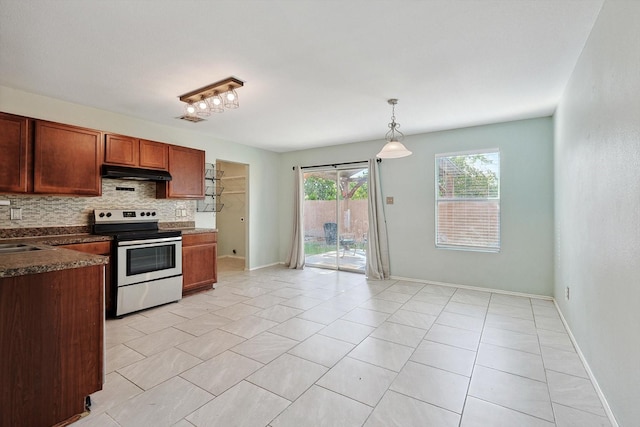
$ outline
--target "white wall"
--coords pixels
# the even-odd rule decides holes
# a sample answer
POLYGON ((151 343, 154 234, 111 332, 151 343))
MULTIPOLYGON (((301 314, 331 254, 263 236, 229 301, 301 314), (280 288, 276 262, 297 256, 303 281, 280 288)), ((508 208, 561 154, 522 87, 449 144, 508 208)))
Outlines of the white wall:
MULTIPOLYGON (((549 117, 411 136, 405 139, 406 146, 414 153, 411 157, 382 161, 381 176, 383 197, 394 196, 395 205, 386 205, 392 276, 468 285, 550 296, 553 290, 553 143, 552 121, 549 117), (434 154, 499 147, 501 154, 501 219, 502 249, 500 253, 489 253, 435 249, 435 170, 434 154)), ((281 257, 285 259, 288 249, 291 232, 292 214, 288 207, 292 206, 293 183, 292 166, 363 160, 374 157, 383 145, 383 141, 371 141, 282 154, 281 179, 281 206, 285 208, 281 215, 280 225, 282 230, 281 257)))
MULTIPOLYGON (((80 126, 205 150, 207 163, 215 163, 217 158, 249 164, 251 173, 249 188, 250 199, 248 212, 249 230, 249 267, 253 268, 278 262, 280 258, 277 250, 274 250, 274 242, 279 242, 278 229, 273 225, 278 223, 278 201, 273 191, 277 188, 279 154, 235 143, 218 140, 197 132, 197 124, 194 125, 194 131, 186 131, 96 109, 0 86, 0 111, 41 119, 80 126)), ((197 213, 195 218, 197 227, 215 227, 215 220, 212 213, 197 213)))
POLYGON ((556 228, 555 295, 575 337, 621 426, 637 426, 640 421, 640 27, 640 1, 606 1, 578 62, 555 115, 555 164, 556 186, 555 206, 556 228), (570 301, 563 299, 565 286, 571 287, 570 301))

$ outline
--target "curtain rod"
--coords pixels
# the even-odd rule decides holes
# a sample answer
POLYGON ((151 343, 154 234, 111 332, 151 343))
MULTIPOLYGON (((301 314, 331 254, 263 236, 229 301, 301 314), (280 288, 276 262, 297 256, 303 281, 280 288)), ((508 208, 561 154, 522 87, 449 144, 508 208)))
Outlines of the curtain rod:
MULTIPOLYGON (((335 167, 343 165, 345 165, 367 163, 367 159, 362 161, 346 162, 339 163, 325 164, 320 165, 302 166, 301 169, 315 168, 318 167, 326 167, 330 166, 335 167)), ((379 163, 383 160, 379 158, 378 158, 375 160, 379 163)), ((291 168, 293 169, 291 170, 295 170, 295 166, 291 168)))

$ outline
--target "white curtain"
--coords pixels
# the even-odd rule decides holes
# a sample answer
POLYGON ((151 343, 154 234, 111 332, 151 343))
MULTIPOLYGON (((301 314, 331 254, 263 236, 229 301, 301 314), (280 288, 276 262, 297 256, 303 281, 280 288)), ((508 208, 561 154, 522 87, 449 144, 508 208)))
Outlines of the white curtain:
POLYGON ((368 209, 369 223, 367 245, 366 276, 370 279, 379 280, 388 279, 390 275, 390 264, 386 223, 380 186, 379 173, 379 165, 375 159, 370 159, 368 164, 369 168, 368 187, 368 209))
POLYGON ((294 214, 292 240, 290 253, 287 262, 287 266, 291 269, 303 269, 305 263, 304 246, 303 217, 304 196, 303 177, 301 166, 296 166, 294 169, 295 176, 294 195, 294 214))

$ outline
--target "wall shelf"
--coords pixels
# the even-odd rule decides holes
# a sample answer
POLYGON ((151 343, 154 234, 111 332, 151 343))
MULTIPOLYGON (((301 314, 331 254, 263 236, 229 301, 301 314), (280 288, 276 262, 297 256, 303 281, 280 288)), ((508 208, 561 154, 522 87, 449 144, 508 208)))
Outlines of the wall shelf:
POLYGON ((217 170, 213 164, 209 163, 205 163, 205 172, 204 177, 205 195, 204 199, 197 201, 197 212, 220 212, 225 205, 214 200, 223 193, 224 187, 221 185, 220 180, 224 175, 224 171, 217 170))

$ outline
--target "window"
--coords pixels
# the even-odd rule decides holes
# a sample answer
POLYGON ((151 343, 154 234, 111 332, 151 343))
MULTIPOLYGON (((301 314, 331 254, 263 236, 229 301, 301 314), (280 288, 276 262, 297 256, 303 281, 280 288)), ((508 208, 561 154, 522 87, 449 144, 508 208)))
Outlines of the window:
POLYGON ((477 152, 453 153, 436 155, 436 247, 443 248, 477 250, 497 252, 500 250, 500 152, 496 149, 477 152))

